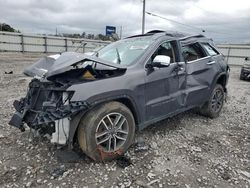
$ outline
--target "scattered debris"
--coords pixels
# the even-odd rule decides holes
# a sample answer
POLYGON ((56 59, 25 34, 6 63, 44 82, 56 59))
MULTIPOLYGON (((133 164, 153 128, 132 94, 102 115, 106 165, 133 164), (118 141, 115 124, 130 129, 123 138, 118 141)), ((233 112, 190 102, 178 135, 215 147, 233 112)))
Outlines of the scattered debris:
POLYGON ((140 187, 145 188, 153 188, 153 187, 147 184, 142 181, 138 180, 136 180, 135 183, 137 185, 140 187))
POLYGON ((4 138, 6 137, 2 134, 0 134, 0 139, 4 138))
POLYGON ((147 185, 149 186, 157 182, 161 182, 160 181, 159 179, 157 179, 150 181, 147 185))
POLYGON ((151 146, 151 148, 156 149, 154 150, 158 149, 158 146, 156 142, 154 141, 152 141, 151 146))
POLYGON ((155 177, 156 175, 150 172, 149 172, 147 176, 151 179, 155 177))
POLYGON ((53 170, 52 171, 51 173, 50 173, 53 178, 57 178, 63 175, 64 173, 65 172, 66 172, 65 166, 64 165, 60 165, 62 166, 56 168, 53 170))
POLYGON ((134 144, 134 148, 135 152, 146 151, 150 148, 148 147, 150 146, 146 145, 146 143, 142 137, 138 137, 137 140, 138 141, 134 144))
POLYGON ((246 171, 238 170, 238 174, 239 173, 250 179, 250 173, 246 171))
POLYGON ((131 159, 125 156, 122 156, 116 159, 116 163, 119 167, 123 168, 127 167, 132 164, 132 163, 131 159))
POLYGON ((26 187, 31 187, 32 183, 33 182, 27 182, 25 186, 26 187))
POLYGON ((56 150, 55 154, 59 162, 66 163, 76 163, 80 161, 80 160, 84 157, 77 154, 77 153, 72 150, 64 149, 60 149, 62 150, 56 150))
POLYGON ((20 84, 24 84, 26 82, 30 82, 32 80, 28 77, 22 77, 17 79, 20 84))
POLYGON ((1 174, 1 170, 0 173, 0 187, 2 187, 1 185, 8 183, 12 183, 17 181, 20 177, 21 175, 21 171, 14 170, 10 169, 5 169, 1 174))
POLYGON ((13 74, 13 71, 6 72, 5 70, 5 74, 13 74))
POLYGON ((191 149, 191 151, 200 152, 202 151, 200 147, 192 146, 191 149))

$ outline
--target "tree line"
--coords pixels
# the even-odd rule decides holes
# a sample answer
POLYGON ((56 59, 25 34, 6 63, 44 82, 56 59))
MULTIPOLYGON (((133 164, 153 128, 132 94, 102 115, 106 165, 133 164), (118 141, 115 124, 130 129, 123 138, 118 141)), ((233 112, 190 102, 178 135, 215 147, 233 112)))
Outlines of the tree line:
POLYGON ((16 32, 20 33, 20 31, 15 29, 9 25, 5 23, 0 23, 0 31, 12 32, 16 32))
MULTIPOLYGON (((109 41, 112 40, 118 40, 119 38, 117 34, 113 34, 115 35, 111 37, 101 34, 95 34, 97 35, 90 33, 82 32, 82 34, 76 33, 70 33, 54 34, 49 34, 49 36, 58 36, 62 37, 77 38, 81 38, 97 40, 109 41)), ((17 30, 8 24, 4 23, 0 23, 0 31, 12 32, 16 32, 21 33, 19 32, 21 31, 17 30)), ((41 35, 45 35, 47 34, 43 34, 41 35)))

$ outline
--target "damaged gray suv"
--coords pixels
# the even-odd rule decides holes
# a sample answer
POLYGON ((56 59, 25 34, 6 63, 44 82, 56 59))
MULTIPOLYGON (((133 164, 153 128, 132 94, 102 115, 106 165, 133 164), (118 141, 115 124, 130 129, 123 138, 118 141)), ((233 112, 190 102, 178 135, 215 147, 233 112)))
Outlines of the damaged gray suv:
POLYGON ((202 35, 190 36, 178 33, 172 33, 160 31, 152 31, 146 34, 134 36, 109 44, 91 56, 79 53, 69 52, 43 58, 23 71, 25 75, 34 77, 30 83, 27 95, 14 103, 16 111, 9 123, 24 132, 25 124, 42 135, 49 135, 52 143, 73 147, 74 143, 78 143, 83 152, 96 161, 111 160, 123 154, 130 147, 133 142, 136 130, 141 130, 151 124, 193 108, 198 108, 201 114, 213 118, 218 116, 222 108, 226 94, 226 88, 228 77, 229 67, 224 61, 223 55, 214 47, 213 42, 202 35))

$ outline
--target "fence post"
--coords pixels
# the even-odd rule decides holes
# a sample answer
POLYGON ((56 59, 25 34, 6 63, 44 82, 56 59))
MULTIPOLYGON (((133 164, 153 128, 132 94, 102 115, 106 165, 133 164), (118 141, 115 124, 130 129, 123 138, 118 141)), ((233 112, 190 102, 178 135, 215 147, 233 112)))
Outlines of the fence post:
POLYGON ((87 42, 85 42, 82 47, 84 47, 82 49, 84 54, 85 52, 85 48, 87 44, 87 42))
POLYGON ((44 53, 47 53, 48 52, 47 45, 47 36, 45 36, 44 39, 44 43, 45 49, 44 53))
POLYGON ((67 52, 68 51, 67 38, 65 38, 65 51, 67 52))
POLYGON ((21 41, 22 53, 24 53, 24 38, 23 34, 19 35, 21 36, 21 41))
POLYGON ((231 47, 230 45, 228 49, 227 60, 227 64, 228 64, 230 53, 231 47))

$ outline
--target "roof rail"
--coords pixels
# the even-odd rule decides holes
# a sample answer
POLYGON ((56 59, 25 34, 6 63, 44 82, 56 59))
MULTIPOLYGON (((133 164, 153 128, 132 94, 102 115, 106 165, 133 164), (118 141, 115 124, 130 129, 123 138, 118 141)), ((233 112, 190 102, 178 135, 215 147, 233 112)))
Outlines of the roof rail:
POLYGON ((179 39, 181 40, 185 40, 191 38, 196 38, 194 37, 199 38, 205 37, 205 36, 201 34, 196 34, 198 35, 194 35, 186 36, 179 39))
POLYGON ((182 37, 188 36, 184 33, 171 31, 156 30, 152 30, 152 31, 147 32, 147 34, 150 33, 150 34, 165 33, 165 35, 172 37, 179 37, 177 38, 182 37))
POLYGON ((126 39, 138 37, 147 36, 152 36, 154 34, 152 33, 145 33, 147 34, 142 34, 130 36, 125 38, 126 39))
POLYGON ((146 33, 147 34, 152 34, 165 32, 167 31, 159 30, 152 30, 146 33))
POLYGON ((191 38, 200 38, 205 37, 205 36, 201 34, 189 35, 185 33, 177 32, 171 32, 159 30, 153 30, 146 33, 147 34, 142 34, 126 37, 126 39, 138 37, 149 36, 155 35, 159 36, 163 36, 165 35, 170 37, 177 38, 180 40, 185 40, 191 38))

